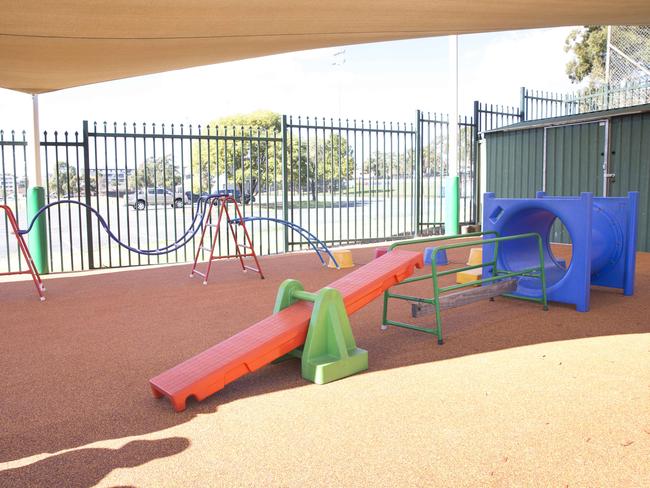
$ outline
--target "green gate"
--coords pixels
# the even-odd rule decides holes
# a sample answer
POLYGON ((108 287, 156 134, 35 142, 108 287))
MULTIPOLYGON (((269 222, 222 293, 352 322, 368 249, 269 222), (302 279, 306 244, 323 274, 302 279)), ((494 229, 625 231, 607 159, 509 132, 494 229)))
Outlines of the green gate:
MULTIPOLYGON (((596 196, 603 196, 603 169, 607 131, 607 121, 597 121, 595 122, 548 127, 544 129, 544 144, 543 167, 544 189, 548 195, 559 196, 573 196, 578 195, 582 192, 591 192, 596 196)), ((570 238, 564 226, 560 221, 556 220, 551 230, 551 242, 570 243, 570 238)))

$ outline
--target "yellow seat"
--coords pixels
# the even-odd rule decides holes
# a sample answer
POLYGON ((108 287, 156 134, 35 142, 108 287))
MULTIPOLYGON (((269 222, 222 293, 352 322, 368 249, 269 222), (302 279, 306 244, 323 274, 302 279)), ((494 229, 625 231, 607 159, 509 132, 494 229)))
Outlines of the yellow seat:
POLYGON ((464 271, 456 273, 456 282, 459 284, 467 283, 480 280, 482 275, 482 269, 480 268, 464 271))
MULTIPOLYGON (((333 250, 332 254, 341 269, 354 267, 354 264, 352 254, 350 250, 333 250)), ((329 268, 336 268, 336 267, 332 259, 330 258, 328 265, 329 268)))
POLYGON ((473 265, 477 265, 482 263, 482 248, 471 248, 469 258, 466 264, 469 266, 473 265))
MULTIPOLYGON (((481 279, 482 275, 482 268, 473 269, 456 273, 456 283, 459 284, 469 283, 473 281, 477 281, 481 279)), ((469 266, 478 265, 482 263, 482 248, 471 248, 468 260, 466 264, 469 266)))

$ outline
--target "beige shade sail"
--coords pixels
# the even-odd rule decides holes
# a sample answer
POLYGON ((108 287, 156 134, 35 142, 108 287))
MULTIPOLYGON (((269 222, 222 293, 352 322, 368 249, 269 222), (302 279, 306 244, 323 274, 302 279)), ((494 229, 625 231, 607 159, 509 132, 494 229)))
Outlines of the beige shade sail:
POLYGON ((650 0, 208 0, 0 0, 0 86, 29 93, 40 93, 92 83, 189 67, 299 50, 362 43, 445 35, 582 24, 650 24, 650 0))

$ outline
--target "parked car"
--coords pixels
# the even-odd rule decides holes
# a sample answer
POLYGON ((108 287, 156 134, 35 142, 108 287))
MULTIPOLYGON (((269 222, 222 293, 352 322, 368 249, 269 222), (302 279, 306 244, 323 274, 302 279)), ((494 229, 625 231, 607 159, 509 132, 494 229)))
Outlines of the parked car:
POLYGON ((249 192, 245 191, 242 200, 242 193, 239 188, 235 187, 235 188, 231 187, 224 190, 217 190, 212 193, 226 193, 230 196, 233 196, 236 202, 239 203, 249 204, 255 201, 254 197, 249 192))
MULTIPOLYGON (((194 193, 190 191, 185 191, 184 194, 184 200, 186 204, 193 204, 197 202, 201 196, 200 194, 194 193)), ((205 194, 205 192, 202 193, 205 194)))
POLYGON ((148 188, 145 190, 139 189, 134 193, 129 195, 128 200, 128 205, 133 207, 137 210, 143 210, 150 205, 169 205, 173 207, 180 208, 184 206, 185 200, 183 193, 175 193, 164 188, 148 188))
MULTIPOLYGON (((242 203, 242 198, 241 191, 237 188, 228 188, 223 190, 213 190, 212 193, 214 195, 216 194, 225 196, 226 195, 233 196, 238 203, 242 203)), ((204 191, 200 194, 194 193, 190 191, 184 191, 184 200, 186 204, 193 204, 197 202, 202 196, 206 196, 210 194, 204 191)), ((255 198, 247 192, 244 195, 243 203, 248 204, 255 201, 255 198)), ((218 200, 215 199, 213 202, 214 205, 218 205, 218 200)))
MULTIPOLYGON (((186 191, 184 194, 185 198, 185 203, 190 204, 194 204, 199 201, 202 197, 206 197, 210 194, 204 191, 200 194, 194 193, 190 191, 186 191)), ((213 205, 218 205, 218 200, 215 199, 213 202, 213 205)), ((224 195, 229 194, 225 191, 220 192, 224 195)))

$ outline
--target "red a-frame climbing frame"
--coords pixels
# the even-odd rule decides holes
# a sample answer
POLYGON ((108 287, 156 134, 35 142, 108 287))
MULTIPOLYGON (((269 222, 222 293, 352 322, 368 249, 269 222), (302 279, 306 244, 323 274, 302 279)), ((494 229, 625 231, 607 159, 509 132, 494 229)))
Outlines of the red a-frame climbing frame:
POLYGON ((195 256, 190 278, 197 274, 203 278, 203 285, 207 284, 213 260, 232 258, 238 258, 244 272, 250 270, 259 273, 262 280, 264 277, 255 252, 252 241, 243 221, 243 218, 238 205, 233 196, 224 196, 215 200, 219 206, 219 211, 216 223, 212 222, 211 215, 214 205, 208 201, 209 209, 206 214, 200 241, 195 256), (233 236, 235 254, 223 255, 215 255, 215 247, 218 242, 222 219, 224 216, 227 232, 233 236), (210 252, 205 273, 196 270, 199 257, 202 251, 210 252), (208 233, 207 239, 212 241, 210 247, 204 246, 206 235, 208 228, 215 228, 211 238, 208 233), (228 208, 228 204, 234 205, 235 219, 234 224, 231 220, 228 208), (244 264, 244 258, 252 257, 255 262, 256 267, 248 266, 244 264), (238 242, 238 229, 240 226, 243 230, 243 243, 238 242))
POLYGON ((5 205, 0 205, 0 209, 4 210, 13 233, 16 237, 18 247, 24 258, 28 268, 27 270, 13 271, 0 273, 0 276, 26 274, 31 274, 33 280, 41 301, 45 300, 44 292, 45 290, 43 283, 26 244, 22 234, 20 234, 19 228, 13 212, 11 208, 5 205))

